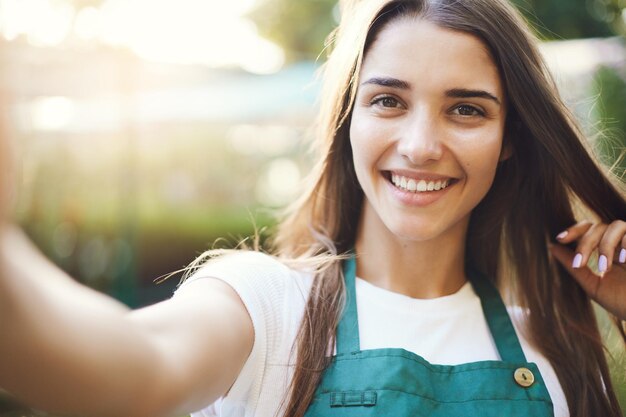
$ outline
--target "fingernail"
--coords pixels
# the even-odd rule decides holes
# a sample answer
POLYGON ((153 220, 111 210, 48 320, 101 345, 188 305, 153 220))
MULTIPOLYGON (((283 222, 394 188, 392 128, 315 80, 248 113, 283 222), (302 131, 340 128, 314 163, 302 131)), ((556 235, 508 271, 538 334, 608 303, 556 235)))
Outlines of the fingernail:
POLYGON ((619 256, 619 262, 622 263, 626 263, 626 249, 622 248, 620 251, 619 256))
POLYGON ((572 267, 575 268, 580 268, 582 261, 582 255, 583 254, 577 253, 574 258, 572 263, 572 267))
POLYGON ((605 255, 600 255, 598 261, 598 266, 599 272, 605 272, 607 269, 607 259, 605 255))
POLYGON ((568 234, 568 231, 564 231, 560 233, 555 237, 560 240, 561 239, 565 238, 568 234))

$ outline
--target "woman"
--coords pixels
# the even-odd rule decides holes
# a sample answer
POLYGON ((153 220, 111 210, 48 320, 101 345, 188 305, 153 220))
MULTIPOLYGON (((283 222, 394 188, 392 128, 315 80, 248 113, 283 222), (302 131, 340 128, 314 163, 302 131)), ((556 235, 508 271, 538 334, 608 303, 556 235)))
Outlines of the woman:
POLYGON ((405 415, 620 416, 589 296, 621 319, 626 319, 626 223, 618 219, 626 213, 626 201, 585 152, 580 132, 557 96, 529 33, 511 6, 502 1, 364 1, 346 6, 334 50, 327 65, 319 135, 323 157, 314 172, 312 184, 282 223, 275 242, 276 258, 256 252, 234 252, 202 265, 170 300, 132 312, 72 282, 26 248, 27 243, 9 232, 4 239, 0 295, 0 327, 9 337, 0 337, 0 385, 38 407, 91 416, 159 416, 205 408, 194 415, 247 416, 405 415), (576 223, 571 204, 575 196, 601 220, 596 223, 576 223), (597 248, 602 279, 585 266, 597 248), (511 307, 505 309, 495 283, 511 307))

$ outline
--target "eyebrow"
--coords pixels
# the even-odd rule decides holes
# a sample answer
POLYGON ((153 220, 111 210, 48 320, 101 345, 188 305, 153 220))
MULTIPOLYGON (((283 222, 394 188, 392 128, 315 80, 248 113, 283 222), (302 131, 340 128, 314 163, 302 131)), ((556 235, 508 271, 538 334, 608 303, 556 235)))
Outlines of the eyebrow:
POLYGON ((486 91, 482 90, 460 89, 456 89, 446 90, 446 96, 453 98, 481 98, 488 99, 493 101, 500 106, 500 101, 497 97, 490 93, 486 91))
POLYGON ((365 85, 370 84, 388 87, 400 89, 405 90, 409 90, 411 87, 409 83, 395 78, 389 77, 373 77, 360 84, 365 85))
MULTIPOLYGON (((499 99, 495 95, 483 90, 478 90, 458 88, 446 90, 445 95, 451 98, 480 98, 492 100, 499 105, 501 104, 499 99)), ((361 83, 361 85, 376 85, 404 90, 410 90, 412 86, 408 82, 391 77, 373 77, 361 83)))

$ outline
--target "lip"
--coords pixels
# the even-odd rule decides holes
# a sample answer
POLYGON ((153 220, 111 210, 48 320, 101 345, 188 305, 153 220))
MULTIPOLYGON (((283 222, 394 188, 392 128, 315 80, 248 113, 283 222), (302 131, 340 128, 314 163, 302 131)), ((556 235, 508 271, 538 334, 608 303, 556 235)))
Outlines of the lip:
POLYGON ((456 185, 458 179, 452 177, 429 173, 417 173, 414 171, 392 170, 394 171, 385 171, 381 172, 386 184, 389 189, 391 194, 404 205, 416 207, 426 207, 434 203, 442 198, 448 193, 450 189, 456 185), (400 189, 391 182, 391 177, 392 173, 414 179, 433 181, 442 180, 451 180, 446 188, 436 191, 412 192, 400 189))

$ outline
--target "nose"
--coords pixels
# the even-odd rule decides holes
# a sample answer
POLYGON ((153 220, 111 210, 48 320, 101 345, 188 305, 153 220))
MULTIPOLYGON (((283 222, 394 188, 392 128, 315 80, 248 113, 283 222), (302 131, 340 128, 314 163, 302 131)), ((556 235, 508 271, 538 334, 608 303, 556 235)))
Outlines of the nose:
POLYGON ((400 155, 414 165, 423 165, 440 159, 443 153, 444 148, 442 143, 443 133, 442 128, 438 124, 436 116, 426 111, 421 111, 406 119, 407 122, 401 131, 399 139, 397 143, 397 148, 400 155))

